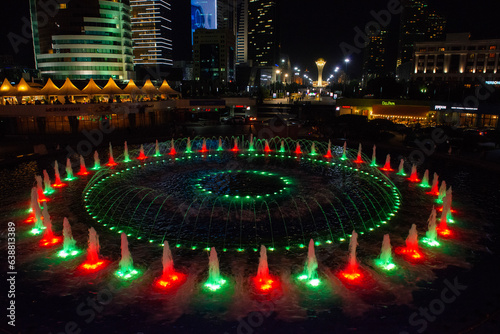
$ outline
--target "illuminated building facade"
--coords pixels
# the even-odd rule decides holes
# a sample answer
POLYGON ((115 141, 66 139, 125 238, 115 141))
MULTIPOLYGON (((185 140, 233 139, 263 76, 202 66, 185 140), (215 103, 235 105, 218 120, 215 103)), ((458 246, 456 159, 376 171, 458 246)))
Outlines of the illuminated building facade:
POLYGON ((132 31, 134 62, 137 72, 144 72, 141 70, 154 67, 159 70, 173 65, 172 52, 172 41, 171 6, 168 1, 160 0, 130 0, 132 15, 132 31))
POLYGON ((397 66, 413 61, 412 60, 415 43, 431 40, 440 40, 444 38, 446 22, 445 18, 430 10, 425 0, 402 0, 403 9, 401 14, 400 31, 398 50, 397 66))
POLYGON ((468 83, 472 83, 477 79, 483 77, 488 81, 500 81, 500 39, 482 40, 469 40, 470 36, 467 32, 462 34, 447 34, 445 41, 428 42, 416 43, 414 70, 412 76, 413 80, 442 82, 451 81, 468 83))
POLYGON ((134 74, 130 9, 129 0, 116 0, 112 1, 98 0, 58 0, 59 6, 51 16, 38 14, 43 12, 46 1, 30 0, 30 10, 34 45, 35 63, 42 76, 58 80, 69 78, 73 80, 86 79, 90 78, 103 80, 111 78, 124 80, 132 78, 134 74), (45 21, 38 21, 43 17, 45 21))
POLYGON ((235 80, 235 40, 234 35, 231 31, 223 29, 197 29, 194 34, 193 54, 194 66, 194 78, 201 81, 210 82, 217 84, 226 84, 235 80))
POLYGON ((366 44, 364 49, 363 68, 363 82, 365 83, 372 79, 385 75, 387 72, 386 58, 387 42, 388 34, 387 30, 381 30, 378 34, 368 35, 369 40, 366 44))
POLYGON ((253 66, 273 66, 278 63, 279 55, 279 48, 277 16, 277 2, 266 0, 249 0, 248 9, 248 53, 249 59, 253 61, 253 66))

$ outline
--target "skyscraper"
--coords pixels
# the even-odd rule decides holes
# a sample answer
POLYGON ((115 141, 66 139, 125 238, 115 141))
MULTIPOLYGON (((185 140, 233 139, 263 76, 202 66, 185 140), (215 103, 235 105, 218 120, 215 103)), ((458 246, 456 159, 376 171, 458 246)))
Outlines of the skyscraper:
POLYGON ((58 0, 59 6, 51 16, 38 14, 43 12, 47 1, 35 0, 30 0, 30 10, 34 45, 35 63, 43 76, 55 79, 87 79, 91 78, 98 79, 129 79, 133 77, 133 59, 130 18, 130 8, 128 0, 116 0, 112 1, 98 0, 58 0), (43 22, 38 22, 41 17, 45 18, 43 22))
POLYGON ((414 49, 415 42, 421 42, 429 40, 439 40, 444 38, 444 33, 446 22, 444 18, 434 12, 429 10, 426 0, 402 0, 403 9, 401 14, 400 33, 398 50, 397 67, 412 60, 414 49))
POLYGON ((387 72, 386 58, 387 42, 388 34, 387 30, 381 30, 378 34, 368 35, 369 41, 365 46, 364 50, 363 67, 363 79, 364 83, 368 82, 369 80, 386 74, 387 72))
POLYGON ((248 63, 248 0, 238 0, 237 7, 237 20, 236 43, 236 64, 244 64, 248 63))
POLYGON ((253 66, 273 66, 278 63, 279 53, 279 42, 277 18, 277 5, 276 1, 264 0, 249 0, 248 9, 248 49, 249 57, 253 62, 253 66))
POLYGON ((197 29, 194 34, 193 54, 194 66, 194 74, 195 80, 199 80, 219 84, 226 84, 233 81, 235 77, 235 61, 234 57, 235 53, 235 40, 234 35, 230 30, 222 29, 197 29))
POLYGON ((170 3, 164 0, 130 0, 132 11, 132 36, 133 42, 134 62, 136 69, 140 77, 153 73, 163 73, 163 71, 173 65, 172 54, 172 25, 170 20, 172 11, 170 3))

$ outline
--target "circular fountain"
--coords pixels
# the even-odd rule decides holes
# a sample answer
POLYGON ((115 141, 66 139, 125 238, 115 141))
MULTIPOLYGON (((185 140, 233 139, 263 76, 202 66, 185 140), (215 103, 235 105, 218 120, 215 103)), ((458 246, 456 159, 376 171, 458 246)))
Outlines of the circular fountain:
MULTIPOLYGON (((355 230, 365 233, 387 223, 396 213, 400 204, 400 194, 396 186, 383 174, 369 165, 329 158, 330 153, 340 157, 343 153, 342 147, 331 153, 325 144, 306 140, 296 141, 289 139, 274 138, 268 141, 252 139, 248 141, 238 138, 213 139, 189 138, 143 147, 140 157, 151 157, 133 160, 118 167, 102 169, 90 180, 83 194, 86 209, 92 218, 111 230, 154 243, 169 241, 177 247, 235 249, 239 251, 259 248, 262 243, 271 250, 278 248, 304 247, 312 237, 317 244, 343 242, 349 237, 349 231, 355 230), (152 156, 158 152, 175 152, 158 158, 152 156)), ((348 152, 349 157, 360 155, 355 152, 348 152)), ((125 157, 119 157, 116 161, 123 161, 125 157)))

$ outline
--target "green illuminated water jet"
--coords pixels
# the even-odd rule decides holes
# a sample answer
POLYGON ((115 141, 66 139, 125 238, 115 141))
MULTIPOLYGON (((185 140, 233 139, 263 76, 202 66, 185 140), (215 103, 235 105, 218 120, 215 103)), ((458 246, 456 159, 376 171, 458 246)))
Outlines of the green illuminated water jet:
POLYGON ((100 162, 99 155, 97 151, 97 149, 94 153, 94 165, 93 170, 99 170, 100 168, 100 162))
POLYGON ((373 145, 373 149, 371 162, 370 166, 373 167, 377 167, 376 158, 376 145, 373 145))
POLYGON ((424 175, 420 184, 420 187, 426 188, 430 188, 429 181, 429 171, 427 168, 424 173, 424 175))
POLYGON ((139 271, 135 269, 133 265, 133 260, 129 248, 127 236, 125 233, 121 233, 121 259, 119 263, 119 270, 115 273, 119 278, 127 280, 132 279, 139 274, 139 271))
POLYGON ((433 205, 430 217, 428 219, 428 230, 426 233, 426 237, 423 238, 422 241, 423 242, 429 246, 434 247, 440 246, 440 244, 437 240, 437 228, 436 224, 437 214, 435 209, 433 205))
POLYGON ((255 151, 253 138, 253 134, 250 134, 249 149, 247 150, 251 152, 255 151))
POLYGON ((397 175, 404 176, 406 176, 406 174, 404 170, 404 159, 401 159, 400 162, 398 169, 397 175))
POLYGON ((346 154, 347 146, 346 142, 344 142, 343 148, 343 152, 341 158, 339 159, 343 160, 347 160, 348 159, 346 154))
POLYGON ((390 238, 389 234, 385 234, 383 238, 383 241, 380 255, 379 256, 375 261, 376 265, 380 267, 385 270, 392 270, 396 268, 396 266, 393 262, 392 251, 392 247, 390 242, 390 238))
POLYGON ((302 281, 307 281, 308 284, 314 287, 318 286, 320 283, 317 272, 318 264, 315 254, 314 241, 313 239, 310 239, 308 250, 308 254, 307 259, 303 273, 297 278, 302 281))
POLYGON ((55 192, 56 191, 52 188, 50 179, 48 174, 46 170, 43 170, 43 176, 44 190, 44 194, 49 195, 55 192))
POLYGON ((65 180, 67 181, 71 181, 77 178, 73 176, 73 170, 71 164, 71 162, 69 158, 67 158, 66 166, 65 171, 66 169, 66 176, 65 180))
POLYGON ((220 289, 227 281, 220 275, 219 262, 215 248, 216 247, 212 247, 210 251, 209 262, 209 273, 208 278, 204 285, 208 290, 212 291, 216 291, 220 289))
POLYGON ((130 162, 131 160, 129 156, 128 145, 127 146, 127 141, 125 141, 124 146, 124 162, 130 162))
POLYGON ((58 254, 59 257, 67 258, 68 257, 72 257, 77 255, 81 252, 76 248, 76 242, 73 237, 71 227, 67 218, 65 217, 63 221, 63 248, 58 254))

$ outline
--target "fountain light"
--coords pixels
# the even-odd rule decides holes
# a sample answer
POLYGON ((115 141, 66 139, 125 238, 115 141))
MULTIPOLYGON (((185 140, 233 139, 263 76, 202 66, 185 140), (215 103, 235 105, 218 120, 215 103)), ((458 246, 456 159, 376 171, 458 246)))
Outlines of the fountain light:
POLYGON ((95 262, 86 261, 79 266, 80 269, 86 271, 84 272, 93 273, 103 269, 105 267, 106 267, 109 262, 110 261, 104 260, 99 260, 95 262))

